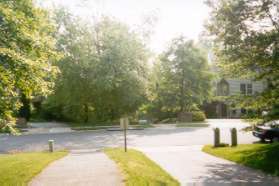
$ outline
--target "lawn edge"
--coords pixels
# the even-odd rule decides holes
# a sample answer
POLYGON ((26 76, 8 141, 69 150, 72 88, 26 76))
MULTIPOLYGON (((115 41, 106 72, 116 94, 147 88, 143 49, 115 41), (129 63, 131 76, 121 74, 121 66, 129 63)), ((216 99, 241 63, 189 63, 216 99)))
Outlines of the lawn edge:
MULTIPOLYGON (((123 176, 123 181, 125 186, 126 184, 127 179, 128 181, 128 174, 124 171, 125 170, 121 168, 121 162, 116 160, 111 157, 107 151, 107 150, 112 149, 121 149, 118 147, 107 147, 109 148, 104 148, 103 151, 110 159, 116 163, 118 168, 123 176)), ((167 171, 164 169, 157 163, 148 157, 146 154, 139 150, 135 148, 131 148, 129 149, 128 150, 128 151, 131 150, 137 151, 139 153, 144 157, 150 161, 156 166, 170 178, 179 185, 180 185, 180 182, 175 178, 167 171)))
MULTIPOLYGON (((28 185, 29 185, 30 182, 34 179, 40 174, 42 173, 44 169, 45 169, 53 163, 69 155, 69 151, 67 150, 62 150, 60 151, 55 151, 58 152, 65 152, 65 155, 58 158, 54 160, 47 163, 41 170, 36 173, 28 180, 27 180, 25 184, 28 185)), ((41 153, 49 153, 46 151, 41 151, 41 153)), ((31 152, 26 152, 29 153, 33 153, 31 152)))
MULTIPOLYGON (((259 171, 265 174, 266 175, 275 177, 279 177, 279 176, 275 175, 274 174, 257 167, 254 167, 252 166, 239 161, 236 161, 229 158, 226 158, 222 156, 220 156, 216 154, 206 151, 206 148, 227 148, 231 147, 229 148, 235 148, 230 146, 224 147, 213 147, 213 145, 204 145, 202 148, 202 152, 206 153, 217 158, 223 159, 224 160, 229 161, 238 165, 240 165, 251 169, 257 171, 259 171)), ((240 144, 243 145, 253 145, 251 144, 240 144)))

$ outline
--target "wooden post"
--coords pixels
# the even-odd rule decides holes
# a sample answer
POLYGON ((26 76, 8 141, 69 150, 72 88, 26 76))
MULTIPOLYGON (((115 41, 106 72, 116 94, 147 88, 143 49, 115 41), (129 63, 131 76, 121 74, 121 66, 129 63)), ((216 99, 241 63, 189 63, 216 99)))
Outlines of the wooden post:
POLYGON ((213 129, 214 133, 214 147, 219 147, 220 145, 220 129, 219 128, 215 128, 213 129))
POLYGON ((48 141, 49 147, 49 152, 53 152, 54 150, 54 140, 50 140, 48 141))
POLYGON ((237 132, 236 128, 232 128, 231 131, 231 146, 233 147, 237 146, 238 142, 237 141, 237 132))

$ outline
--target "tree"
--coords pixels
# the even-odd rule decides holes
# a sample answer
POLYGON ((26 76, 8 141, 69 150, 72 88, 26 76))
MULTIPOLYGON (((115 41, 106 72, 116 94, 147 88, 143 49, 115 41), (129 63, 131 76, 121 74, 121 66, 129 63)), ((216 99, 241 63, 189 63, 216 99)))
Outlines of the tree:
POLYGON ((146 71, 146 65, 148 53, 141 39, 125 25, 106 16, 94 24, 81 20, 73 16, 64 10, 59 10, 56 17, 57 23, 60 30, 57 35, 58 39, 58 49, 65 54, 63 59, 59 63, 61 73, 57 81, 55 91, 53 95, 49 97, 48 101, 55 107, 60 107, 61 112, 64 117, 69 120, 86 122, 90 121, 112 121, 126 114, 134 113, 141 104, 145 97, 146 71))
POLYGON ((54 62, 58 56, 55 49, 55 40, 52 35, 54 27, 45 11, 39 8, 35 7, 32 0, 20 0, 22 1, 12 0, 8 1, 0 0, 0 98, 0 118, 9 119, 20 108, 22 97, 26 100, 30 99, 35 95, 45 95, 49 93, 53 84, 52 80, 57 72, 57 68, 54 66, 54 62))
POLYGON ((152 95, 151 97, 153 109, 157 109, 157 112, 173 113, 176 114, 180 112, 188 112, 198 108, 210 95, 212 74, 210 73, 206 58, 204 57, 199 49, 195 47, 193 41, 187 41, 184 37, 180 37, 173 40, 171 46, 160 57, 159 63, 155 64, 154 69, 155 77, 153 77, 152 95))
POLYGON ((211 0, 206 3, 212 8, 211 17, 207 26, 209 33, 214 41, 216 58, 225 75, 232 77, 248 77, 254 80, 264 80, 268 85, 264 92, 253 96, 248 99, 244 99, 243 105, 255 108, 270 108, 272 105, 279 104, 279 72, 279 4, 279 0, 211 0))

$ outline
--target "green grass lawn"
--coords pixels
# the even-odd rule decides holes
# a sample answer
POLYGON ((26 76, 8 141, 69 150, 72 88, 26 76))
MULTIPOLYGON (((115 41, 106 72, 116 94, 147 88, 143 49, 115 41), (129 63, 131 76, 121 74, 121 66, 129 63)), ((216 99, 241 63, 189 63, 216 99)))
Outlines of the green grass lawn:
MULTIPOLYGON (((71 127, 72 130, 81 131, 93 130, 108 129, 112 127, 119 127, 119 125, 115 126, 77 126, 71 127)), ((144 125, 129 125, 129 128, 133 128, 135 129, 140 128, 138 129, 147 128, 153 128, 154 126, 150 124, 146 124, 144 125)))
POLYGON ((130 149, 129 148, 127 153, 125 153, 123 149, 117 148, 108 148, 110 149, 105 149, 105 153, 118 164, 120 168, 124 174, 125 175, 126 185, 131 186, 142 186, 153 185, 151 186, 160 185, 166 185, 175 186, 180 184, 160 167, 155 163, 149 159, 142 153, 138 151, 130 149))
POLYGON ((272 144, 256 144, 240 145, 236 147, 228 147, 212 148, 214 147, 208 145, 203 148, 203 151, 212 155, 226 159, 247 166, 257 169, 259 169, 267 173, 269 173, 273 175, 279 176, 279 143, 276 143, 272 144))
POLYGON ((94 130, 107 129, 113 126, 74 126, 76 127, 71 127, 72 130, 81 131, 94 130))
POLYGON ((176 127, 207 127, 210 125, 205 122, 190 122, 188 123, 178 123, 177 122, 176 127))
POLYGON ((55 160, 61 158, 67 154, 67 152, 65 151, 61 151, 59 152, 50 153, 46 152, 27 153, 7 154, 1 154, 0 157, 0 185, 3 186, 11 186, 16 185, 20 186, 27 185, 30 180, 39 173, 50 163, 55 160))

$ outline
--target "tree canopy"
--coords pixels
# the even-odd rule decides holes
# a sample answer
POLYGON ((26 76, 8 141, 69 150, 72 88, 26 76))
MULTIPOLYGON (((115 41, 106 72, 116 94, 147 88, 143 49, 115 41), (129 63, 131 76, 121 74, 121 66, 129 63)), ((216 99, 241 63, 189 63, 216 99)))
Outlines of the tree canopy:
POLYGON ((207 26, 210 34, 214 41, 215 49, 215 53, 219 64, 222 68, 226 75, 233 77, 248 77, 257 80, 263 80, 267 85, 266 90, 261 94, 255 95, 253 99, 245 99, 248 104, 247 105, 259 108, 267 108, 275 104, 278 104, 279 92, 279 81, 278 83, 279 74, 279 0, 210 0, 206 3, 211 7, 211 17, 207 26))
POLYGON ((123 115, 135 112, 145 98, 145 89, 147 68, 146 67, 148 52, 142 40, 124 24, 108 17, 104 17, 95 23, 84 22, 78 18, 74 17, 66 11, 62 9, 57 11, 56 18, 59 30, 57 36, 59 50, 66 55, 59 63, 61 74, 57 80, 54 94, 48 98, 49 106, 59 108, 61 114, 70 120, 88 122, 88 120, 100 121, 115 120, 123 115))
POLYGON ((49 93, 53 84, 52 80, 55 76, 57 69, 53 64, 58 56, 55 49, 55 41, 53 34, 54 26, 49 19, 47 12, 39 8, 35 7, 32 0, 20 0, 22 1, 12 0, 8 1, 0 0, 0 117, 5 118, 10 118, 15 111, 19 108, 21 104, 20 97, 22 93, 28 98, 34 95, 45 95, 49 93))
POLYGON ((153 79, 151 89, 151 98, 152 104, 151 109, 155 110, 158 113, 162 112, 169 113, 189 112, 198 109, 201 104, 207 99, 209 98, 211 91, 211 84, 212 74, 210 73, 206 58, 200 50, 194 45, 193 41, 189 41, 182 37, 180 37, 173 40, 169 48, 164 52, 161 55, 158 62, 154 65, 153 79))

